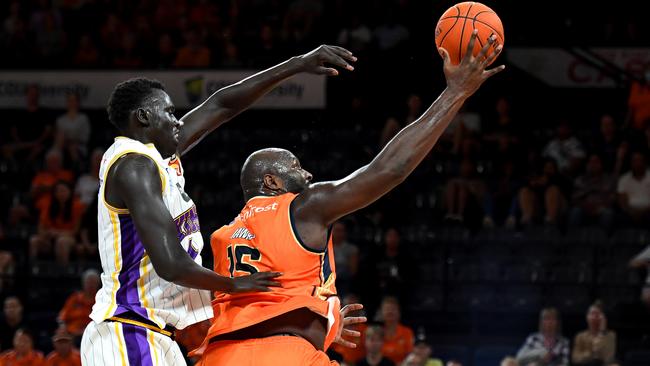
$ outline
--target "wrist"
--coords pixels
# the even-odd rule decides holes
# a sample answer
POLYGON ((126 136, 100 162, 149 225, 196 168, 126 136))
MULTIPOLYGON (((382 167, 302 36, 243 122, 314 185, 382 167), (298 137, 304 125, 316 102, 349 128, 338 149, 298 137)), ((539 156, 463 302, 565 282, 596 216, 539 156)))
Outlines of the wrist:
POLYGON ((294 56, 290 58, 287 62, 289 69, 292 73, 297 73, 306 71, 306 65, 305 61, 302 56, 302 55, 298 56, 294 56))
POLYGON ((463 103, 471 94, 469 93, 461 87, 458 87, 447 85, 446 89, 443 91, 442 95, 451 98, 453 102, 459 102, 463 103))

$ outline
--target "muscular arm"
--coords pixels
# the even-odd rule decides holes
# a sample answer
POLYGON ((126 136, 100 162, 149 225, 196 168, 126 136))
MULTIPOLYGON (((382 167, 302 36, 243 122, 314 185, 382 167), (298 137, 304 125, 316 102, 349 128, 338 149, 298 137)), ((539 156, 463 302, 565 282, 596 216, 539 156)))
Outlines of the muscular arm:
MULTIPOLYGON (((488 71, 484 68, 499 52, 491 53, 485 61, 489 44, 485 46, 477 57, 468 56, 457 66, 451 65, 446 51, 441 51, 445 60, 445 73, 447 80, 447 87, 433 104, 415 121, 401 130, 371 162, 345 178, 337 181, 320 183, 312 185, 296 198, 292 207, 296 222, 298 233, 308 242, 321 244, 314 247, 321 250, 325 244, 317 238, 322 238, 317 227, 323 228, 345 215, 371 204, 406 179, 430 151, 467 98, 474 93, 485 80, 504 68, 500 67, 488 71)), ((473 49, 476 33, 474 33, 468 49, 473 49)))
POLYGON ((198 106, 181 118, 184 125, 181 130, 179 149, 181 155, 187 152, 209 133, 249 107, 256 101, 272 90, 283 81, 300 72, 307 72, 317 74, 337 75, 339 73, 335 69, 323 66, 326 63, 335 65, 350 70, 354 69, 344 60, 356 60, 349 51, 339 47, 324 45, 306 54, 292 58, 286 61, 219 90, 214 93, 198 106))
POLYGON ((220 276, 194 262, 189 255, 183 249, 178 239, 176 228, 172 218, 162 199, 162 185, 159 173, 155 163, 146 156, 135 154, 129 154, 119 160, 112 166, 107 179, 106 189, 107 199, 112 198, 112 201, 121 201, 122 206, 128 208, 142 242, 157 274, 164 279, 182 286, 215 291, 230 291, 232 287, 232 282, 229 278, 220 276))

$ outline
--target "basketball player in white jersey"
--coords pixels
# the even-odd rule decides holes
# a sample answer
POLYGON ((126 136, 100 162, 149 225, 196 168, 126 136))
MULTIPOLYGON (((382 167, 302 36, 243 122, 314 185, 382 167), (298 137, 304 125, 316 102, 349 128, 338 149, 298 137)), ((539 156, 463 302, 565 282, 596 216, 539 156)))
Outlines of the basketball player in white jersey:
POLYGON ((98 214, 99 246, 102 268, 102 287, 97 294, 91 317, 92 321, 85 330, 81 345, 82 365, 107 365, 185 365, 183 355, 173 339, 175 330, 211 318, 210 291, 234 292, 267 291, 269 286, 277 286, 277 272, 260 272, 250 276, 233 278, 223 277, 201 266, 202 239, 195 205, 184 190, 183 170, 179 157, 188 151, 210 132, 245 109, 284 80, 300 72, 331 75, 339 74, 332 66, 353 70, 347 62, 356 60, 348 50, 334 46, 321 46, 311 52, 293 58, 218 91, 179 120, 174 115, 174 106, 162 83, 142 78, 132 79, 118 84, 110 97, 107 110, 110 122, 117 127, 121 134, 106 152, 101 163, 98 214))

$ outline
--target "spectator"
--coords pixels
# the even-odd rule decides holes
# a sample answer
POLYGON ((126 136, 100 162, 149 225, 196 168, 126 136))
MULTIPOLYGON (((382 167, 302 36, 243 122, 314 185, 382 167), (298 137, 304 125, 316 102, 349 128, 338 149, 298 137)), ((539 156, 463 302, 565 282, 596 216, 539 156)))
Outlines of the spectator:
POLYGON ((591 148, 594 153, 599 155, 603 160, 604 170, 614 176, 618 176, 621 172, 623 165, 623 159, 625 156, 627 145, 622 146, 623 142, 617 128, 616 123, 612 115, 608 114, 602 114, 600 121, 600 125, 599 132, 595 138, 591 148))
POLYGON ((259 39, 249 53, 255 56, 251 58, 252 66, 259 66, 263 67, 277 62, 282 56, 282 46, 276 36, 276 31, 271 24, 266 23, 261 25, 259 32, 259 39))
POLYGON ((79 239, 75 246, 75 251, 78 261, 84 260, 93 259, 97 262, 98 246, 97 206, 97 194, 89 205, 87 205, 81 221, 79 232, 79 239))
POLYGON ((98 148, 91 153, 89 168, 88 172, 80 176, 77 180, 75 187, 75 194, 83 205, 87 207, 96 199, 99 187, 99 170, 104 151, 98 148))
POLYGON ((337 37, 337 44, 339 44, 357 55, 364 55, 370 46, 372 39, 372 33, 369 27, 361 20, 361 16, 356 12, 348 17, 348 24, 341 29, 337 37))
POLYGON ((401 313, 399 303, 396 297, 386 296, 383 300, 380 307, 381 317, 384 323, 383 331, 384 337, 384 343, 382 347, 382 354, 396 364, 400 364, 414 348, 414 333, 410 328, 400 323, 401 317, 401 313))
POLYGON ((389 117, 386 121, 382 130, 380 140, 380 148, 382 148, 405 126, 416 120, 422 113, 422 102, 420 97, 415 94, 411 94, 408 98, 406 103, 407 109, 404 117, 399 119, 395 117, 389 117))
POLYGON ((95 296, 101 285, 99 273, 93 269, 88 269, 82 275, 82 290, 75 292, 68 297, 63 307, 59 312, 58 319, 64 330, 80 340, 80 338, 85 328, 90 321, 89 315, 95 302, 95 296))
POLYGON ((60 65, 67 41, 65 33, 60 22, 60 18, 57 13, 51 11, 47 11, 42 13, 39 24, 35 24, 36 29, 34 29, 35 39, 35 43, 37 52, 36 56, 43 62, 47 63, 50 67, 54 65, 60 65))
POLYGON ((79 111, 80 103, 80 96, 75 92, 69 92, 66 97, 66 106, 67 110, 65 114, 57 118, 56 123, 56 145, 59 150, 66 152, 74 164, 78 166, 83 158, 87 155, 88 144, 91 132, 91 126, 87 115, 79 111))
POLYGON ((30 238, 30 258, 35 259, 43 252, 47 253, 52 252, 52 246, 58 264, 65 267, 68 263, 71 250, 75 244, 75 238, 79 228, 81 218, 84 208, 77 198, 73 196, 71 188, 66 182, 60 181, 55 186, 53 192, 48 200, 43 205, 40 211, 38 232, 30 238))
POLYGON ((589 307, 586 317, 588 328, 575 336, 573 344, 572 356, 571 357, 573 365, 580 366, 604 366, 613 361, 616 353, 616 336, 615 332, 607 329, 607 319, 604 313, 601 301, 597 301, 589 307))
POLYGON ((239 55, 239 49, 236 44, 230 41, 227 41, 224 46, 224 54, 222 59, 220 63, 222 67, 234 69, 243 67, 243 63, 239 55))
POLYGON ((26 326, 23 314, 23 305, 19 298, 15 296, 9 296, 5 298, 3 308, 3 317, 0 321, 0 350, 5 350, 10 348, 13 343, 14 336, 17 330, 26 326))
POLYGON ((636 152, 631 155, 630 171, 620 177, 618 181, 617 188, 619 206, 628 219, 630 219, 634 224, 644 225, 650 217, 650 175, 647 168, 646 158, 642 153, 636 152))
POLYGON ((332 239, 334 247, 335 262, 337 278, 337 286, 340 296, 344 296, 351 291, 353 281, 358 271, 359 259, 359 250, 357 246, 347 240, 347 228, 346 223, 342 221, 337 221, 332 228, 332 239))
MULTIPOLYGON (((559 220, 560 216, 566 211, 567 205, 566 195, 569 190, 570 184, 558 171, 558 167, 554 160, 550 159, 546 159, 543 163, 543 168, 541 172, 533 174, 528 180, 528 184, 519 190, 517 201, 518 205, 521 210, 521 224, 525 226, 533 225, 532 224, 543 217, 544 223, 549 224, 556 224, 559 220)), ((515 220, 511 217, 510 221, 515 220)))
POLYGON ((500 366, 519 366, 517 359, 511 356, 507 356, 501 361, 500 366))
POLYGON ((60 327, 55 332, 52 338, 52 342, 54 349, 47 357, 44 366, 81 366, 81 358, 79 350, 73 347, 72 337, 64 328, 60 327))
MULTIPOLYGON (((335 343, 332 346, 333 350, 342 356, 343 360, 346 365, 353 365, 364 357, 366 353, 365 341, 367 325, 365 323, 361 323, 350 326, 349 329, 360 332, 362 335, 358 338, 352 338, 345 336, 343 338, 356 344, 357 348, 348 348, 335 343)), ((346 305, 357 303, 361 303, 359 297, 355 294, 350 293, 343 297, 341 305, 342 307, 346 305)), ((350 311, 349 316, 365 316, 365 312, 362 310, 351 312, 350 311)))
MULTIPOLYGON (((13 253, 15 249, 7 238, 5 234, 4 226, 2 222, 0 222, 0 294, 4 290, 6 285, 12 282, 12 277, 14 273, 14 255, 13 253)), ((2 347, 1 343, 0 347, 2 347)))
POLYGON ((496 225, 507 224, 507 220, 521 184, 515 172, 515 164, 513 160, 505 160, 497 165, 495 172, 489 182, 488 194, 485 200, 485 211, 484 226, 489 227, 490 222, 496 225))
POLYGON ((383 355, 382 353, 384 342, 384 330, 379 326, 374 325, 368 327, 365 333, 365 344, 366 354, 364 358, 356 363, 356 366, 395 366, 395 363, 383 355))
POLYGON ((115 57, 113 59, 113 66, 126 69, 133 69, 141 67, 144 63, 138 44, 138 40, 136 35, 129 31, 124 31, 121 35, 120 46, 115 53, 115 57))
POLYGON ((187 30, 184 35, 186 44, 181 48, 178 51, 174 64, 175 67, 192 68, 207 68, 211 63, 210 49, 203 44, 202 38, 198 30, 194 29, 187 30))
POLYGON ((60 151, 52 148, 45 156, 45 165, 44 169, 36 173, 31 183, 31 196, 35 207, 39 209, 43 206, 48 199, 47 197, 50 195, 55 184, 60 181, 64 181, 71 184, 74 180, 74 174, 69 170, 63 168, 63 157, 60 151))
POLYGON ((167 69, 172 67, 174 63, 176 56, 176 51, 173 39, 169 33, 164 33, 159 37, 157 55, 155 61, 156 65, 155 66, 160 69, 167 69))
POLYGON ((632 268, 646 268, 646 279, 643 287, 641 293, 641 301, 645 304, 650 308, 650 246, 648 246, 630 260, 629 265, 632 268))
POLYGON ((32 84, 27 87, 25 91, 26 99, 26 109, 10 116, 10 130, 11 140, 10 144, 13 151, 18 152, 25 151, 27 155, 18 157, 19 161, 25 160, 30 161, 34 161, 43 150, 44 146, 48 146, 52 133, 51 115, 40 107, 39 100, 39 86, 32 84))
POLYGON ((541 311, 540 316, 539 332, 531 334, 520 349, 517 355, 518 362, 523 366, 528 366, 532 365, 541 366, 569 366, 569 341, 561 335, 561 329, 559 313, 556 308, 546 308, 541 311))
POLYGON ((403 362, 401 366, 443 366, 443 362, 439 359, 431 357, 432 353, 432 349, 431 346, 428 342, 425 333, 418 333, 418 335, 416 338, 414 347, 413 351, 409 354, 403 362))
POLYGON ((447 360, 446 366, 463 366, 461 362, 458 360, 453 359, 448 361, 447 360))
MULTIPOLYGON (((453 221, 470 221, 470 225, 476 227, 476 225, 471 224, 472 220, 475 223, 483 218, 485 213, 485 203, 487 187, 483 181, 476 177, 476 168, 474 163, 470 159, 466 158, 461 161, 458 176, 451 179, 447 182, 445 194, 445 205, 447 208, 446 218, 453 221)), ((491 218, 487 217, 485 218, 491 220, 491 218)))
POLYGON ((604 172, 602 160, 599 155, 593 154, 588 157, 585 174, 577 178, 574 185, 572 201, 572 205, 569 216, 569 221, 572 227, 578 226, 588 222, 597 224, 609 231, 612 227, 614 215, 613 208, 615 202, 614 179, 604 172))
POLYGON ((515 158, 512 154, 517 153, 519 146, 522 133, 520 124, 516 123, 511 114, 511 106, 508 98, 502 96, 497 99, 495 109, 495 113, 494 117, 487 120, 486 127, 483 135, 483 139, 491 150, 496 153, 497 161, 506 158, 510 159, 515 158))
POLYGON ((395 12, 391 9, 387 9, 384 14, 385 21, 375 29, 373 33, 380 51, 391 53, 400 49, 410 38, 410 34, 408 30, 404 25, 397 21, 395 12))
POLYGON ((631 83, 628 101, 628 111, 626 119, 626 124, 638 131, 644 131, 650 120, 650 65, 647 65, 640 80, 636 80, 631 83))
POLYGON ((374 304, 378 301, 377 294, 386 294, 397 295, 403 303, 407 300, 411 292, 409 284, 412 283, 413 274, 413 270, 410 256, 401 247, 401 237, 399 232, 396 228, 392 227, 386 230, 384 234, 384 245, 381 249, 380 253, 373 252, 370 257, 365 259, 365 267, 363 283, 367 284, 364 288, 364 298, 371 299, 370 302, 374 304))
POLYGON ((13 349, 3 352, 0 356, 0 366, 45 366, 43 353, 34 349, 32 333, 22 327, 15 332, 13 339, 13 349))
POLYGON ((556 135, 544 148, 542 154, 545 157, 551 158, 555 160, 558 166, 559 171, 564 174, 571 175, 575 174, 578 170, 582 161, 585 157, 585 153, 581 143, 577 138, 573 136, 571 128, 567 121, 561 121, 556 130, 556 135))
POLYGON ((87 33, 81 36, 79 40, 77 48, 72 61, 75 66, 81 68, 88 68, 95 67, 99 66, 100 62, 100 56, 98 48, 97 48, 91 35, 87 33))

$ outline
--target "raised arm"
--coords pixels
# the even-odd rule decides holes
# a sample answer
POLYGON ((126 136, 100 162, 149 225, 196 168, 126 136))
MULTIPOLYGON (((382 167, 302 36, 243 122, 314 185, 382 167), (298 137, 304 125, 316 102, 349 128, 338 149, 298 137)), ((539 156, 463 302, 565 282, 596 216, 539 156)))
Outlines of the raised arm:
POLYGON ((279 274, 266 272, 260 276, 239 277, 235 279, 220 276, 194 262, 181 246, 173 220, 162 199, 162 184, 156 164, 146 156, 138 154, 129 154, 118 160, 110 169, 106 184, 106 196, 111 204, 117 203, 121 207, 126 207, 129 211, 141 240, 156 272, 161 278, 182 286, 222 292, 261 291, 268 290, 267 286, 278 285, 271 279, 279 274))
POLYGON ((215 129, 249 107, 256 101, 273 89, 283 81, 300 72, 329 75, 333 76, 338 75, 338 71, 326 65, 333 65, 350 70, 354 69, 347 61, 357 61, 350 51, 336 46, 323 45, 310 52, 300 56, 293 57, 286 61, 219 90, 214 93, 203 102, 181 118, 184 123, 181 133, 179 145, 179 151, 184 154, 197 144, 202 138, 215 129))
POLYGON ((410 174, 429 152, 458 111, 465 100, 477 90, 484 81, 504 68, 503 66, 485 71, 486 66, 499 54, 500 48, 488 55, 489 46, 493 43, 492 38, 475 58, 471 55, 476 37, 475 31, 470 41, 469 51, 458 66, 451 65, 447 52, 442 48, 440 52, 444 60, 444 71, 447 81, 447 87, 432 105, 415 121, 400 131, 370 163, 343 179, 336 181, 313 184, 297 197, 293 205, 294 214, 298 222, 317 225, 329 225, 341 217, 366 206, 378 199, 403 181, 410 174))

